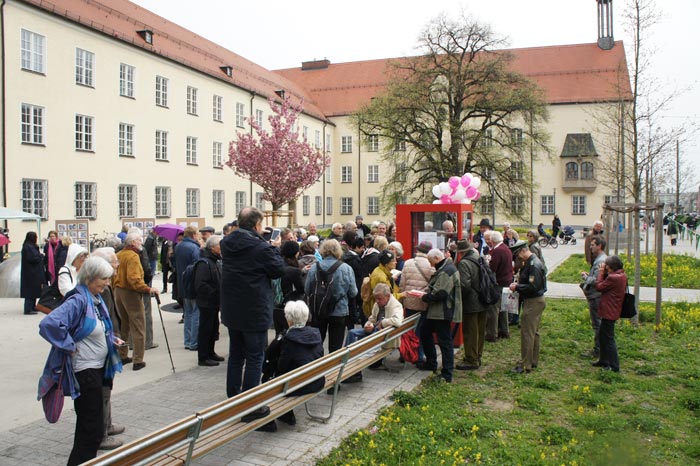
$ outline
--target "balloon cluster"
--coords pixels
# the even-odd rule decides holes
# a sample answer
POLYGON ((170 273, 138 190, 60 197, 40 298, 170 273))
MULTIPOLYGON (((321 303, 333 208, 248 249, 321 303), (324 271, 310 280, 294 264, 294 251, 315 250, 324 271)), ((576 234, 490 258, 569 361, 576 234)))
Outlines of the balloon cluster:
POLYGON ((481 183, 480 178, 469 173, 465 173, 462 177, 453 176, 449 178, 448 182, 443 182, 433 187, 432 192, 437 199, 433 201, 433 204, 468 204, 479 199, 481 195, 478 189, 481 183))

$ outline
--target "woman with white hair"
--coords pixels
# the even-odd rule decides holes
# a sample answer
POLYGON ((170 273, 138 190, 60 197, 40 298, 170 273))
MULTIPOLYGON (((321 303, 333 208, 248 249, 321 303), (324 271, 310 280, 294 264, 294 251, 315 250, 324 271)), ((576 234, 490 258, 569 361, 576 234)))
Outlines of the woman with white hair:
POLYGON ((65 263, 59 270, 57 282, 61 295, 66 296, 77 284, 76 279, 77 275, 88 255, 88 251, 83 247, 74 243, 69 245, 65 263))
POLYGON ((39 323, 40 335, 52 345, 39 386, 39 398, 45 396, 54 385, 60 383, 64 392, 72 397, 77 418, 73 447, 67 465, 77 465, 96 457, 104 433, 103 414, 103 385, 110 382, 122 368, 115 346, 125 343, 115 336, 109 313, 100 295, 114 273, 112 266, 99 256, 86 259, 77 276, 77 287, 69 293, 65 302, 50 313, 39 323))

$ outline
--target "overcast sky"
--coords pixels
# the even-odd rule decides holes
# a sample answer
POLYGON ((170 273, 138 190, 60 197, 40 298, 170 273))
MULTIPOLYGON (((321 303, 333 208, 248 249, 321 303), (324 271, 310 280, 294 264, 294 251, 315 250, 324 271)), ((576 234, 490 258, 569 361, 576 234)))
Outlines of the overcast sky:
MULTIPOLYGON (((294 2, 283 0, 243 1, 239 0, 131 0, 136 3, 271 70, 301 66, 302 61, 326 58, 335 63, 410 55, 415 53, 416 38, 427 22, 441 12, 458 14, 463 10, 482 22, 489 23, 495 32, 508 38, 511 47, 525 47, 589 43, 597 41, 597 9, 595 0, 373 0, 355 0, 351 2, 320 0, 305 0, 294 2)), ((700 53, 696 50, 700 40, 700 0, 656 0, 662 15, 651 39, 658 50, 653 63, 654 74, 670 89, 693 88, 679 97, 665 115, 663 121, 670 125, 677 125, 687 119, 700 125, 700 53)), ((614 38, 630 43, 621 18, 626 0, 614 0, 614 38)), ((700 134, 681 148, 700 173, 700 134)), ((628 62, 632 53, 628 50, 628 62)))

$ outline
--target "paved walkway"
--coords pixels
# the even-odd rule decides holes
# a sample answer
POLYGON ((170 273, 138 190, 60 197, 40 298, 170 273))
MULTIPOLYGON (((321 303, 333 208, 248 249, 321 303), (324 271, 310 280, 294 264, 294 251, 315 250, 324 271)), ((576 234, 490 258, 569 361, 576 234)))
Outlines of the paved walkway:
MULTIPOLYGON (((40 402, 36 401, 36 385, 48 351, 48 345, 37 333, 41 316, 21 316, 22 301, 18 299, 0 299, 0 352, 3 356, 0 407, 0 466, 64 464, 71 448, 75 417, 70 400, 66 401, 61 420, 54 426, 44 420, 40 402)), ((183 348, 183 326, 178 324, 179 314, 162 312, 177 372, 173 375, 157 310, 154 305, 154 339, 161 347, 146 352, 147 368, 134 373, 129 367, 117 377, 113 394, 114 422, 127 426, 127 431, 120 437, 127 442, 225 398, 225 365, 213 368, 198 368, 196 354, 183 348)), ((296 410, 298 424, 292 428, 279 422, 279 431, 274 434, 254 432, 221 448, 198 460, 195 464, 210 466, 233 465, 312 465, 319 458, 324 456, 350 433, 371 423, 380 408, 391 403, 389 397, 395 389, 412 390, 426 374, 408 365, 398 374, 366 370, 363 383, 342 386, 335 416, 327 425, 308 420, 302 407, 296 410)), ((574 246, 562 245, 555 251, 546 247, 543 254, 551 271, 571 254, 583 252, 583 240, 574 246)), ((548 296, 581 298, 581 292, 577 285, 549 283, 548 296)), ((666 290, 663 299, 700 301, 700 290, 666 290)), ((329 408, 330 396, 321 394, 310 403, 313 410, 325 412, 329 408)), ((224 327, 216 349, 224 355, 229 344, 224 327)), ((695 254, 694 247, 681 244, 675 251, 695 254)), ((653 299, 653 289, 642 289, 642 300, 653 299)), ((169 295, 165 295, 164 303, 169 302, 169 295)))

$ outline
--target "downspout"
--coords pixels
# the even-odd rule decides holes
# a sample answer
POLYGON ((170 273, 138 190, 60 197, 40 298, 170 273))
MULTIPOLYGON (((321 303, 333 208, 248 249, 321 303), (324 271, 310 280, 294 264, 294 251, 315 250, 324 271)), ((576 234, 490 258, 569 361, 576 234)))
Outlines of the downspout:
MULTIPOLYGON (((326 184, 325 175, 326 173, 325 164, 322 177, 322 220, 323 218, 322 225, 325 227, 326 222, 325 221, 326 209, 324 208, 326 199, 325 194, 326 184)), ((324 122, 323 127, 323 148, 324 160, 327 154, 326 139, 326 130, 327 122, 324 122)))
MULTIPOLYGON (((249 183, 250 199, 250 206, 255 206, 254 202, 255 202, 253 195, 253 185, 252 178, 249 183)), ((253 116, 253 101, 256 93, 251 91, 250 96, 250 118, 252 122, 253 116)), ((250 131, 251 137, 253 134, 253 128, 251 124, 250 126, 250 131)))
POLYGON ((361 184, 362 186, 361 177, 361 128, 359 123, 358 125, 358 139, 357 141, 358 153, 358 200, 357 215, 361 215, 361 184))
MULTIPOLYGON (((7 150, 6 141, 6 66, 5 40, 4 9, 6 4, 6 0, 0 0, 0 40, 1 54, 0 58, 1 62, 0 78, 2 87, 0 92, 2 93, 0 108, 2 123, 1 127, 2 149, 2 206, 7 207, 7 189, 6 154, 7 150)), ((8 225, 7 218, 4 221, 4 228, 7 229, 8 225)), ((4 250, 7 252, 7 245, 4 250)))

